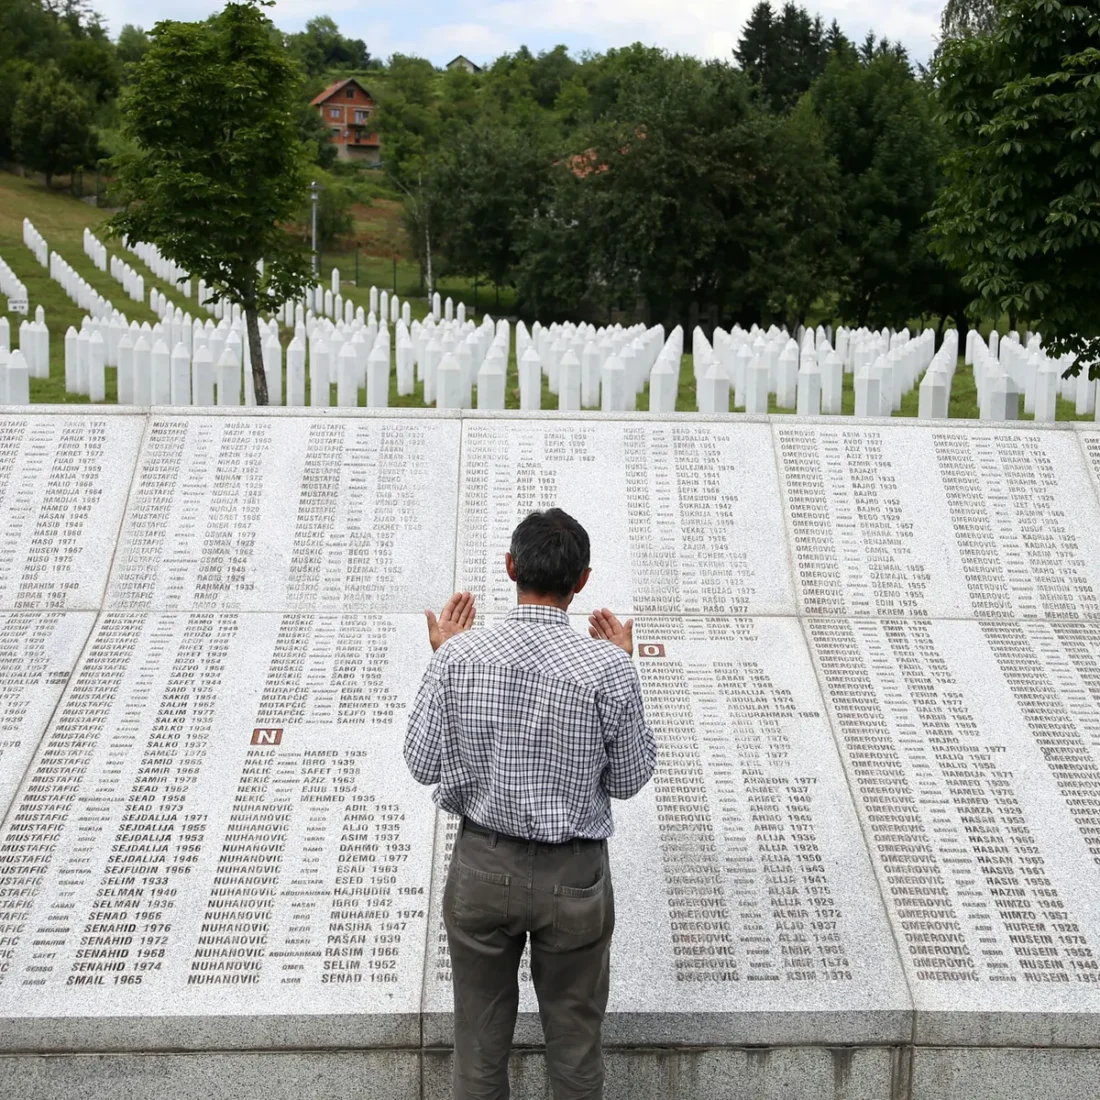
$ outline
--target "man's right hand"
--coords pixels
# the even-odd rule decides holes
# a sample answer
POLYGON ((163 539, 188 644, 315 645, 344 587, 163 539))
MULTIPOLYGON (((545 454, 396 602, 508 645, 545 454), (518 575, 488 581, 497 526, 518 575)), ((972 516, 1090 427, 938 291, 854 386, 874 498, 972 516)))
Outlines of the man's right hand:
POLYGON ((632 635, 633 619, 628 619, 624 624, 609 610, 605 608, 594 611, 590 616, 589 620, 591 637, 610 641, 621 648, 629 655, 633 655, 633 640, 632 635))
POLYGON ((453 594, 438 617, 429 608, 425 612, 427 620, 430 643, 434 653, 447 640, 457 634, 470 629, 474 625, 475 615, 474 599, 470 591, 453 594))

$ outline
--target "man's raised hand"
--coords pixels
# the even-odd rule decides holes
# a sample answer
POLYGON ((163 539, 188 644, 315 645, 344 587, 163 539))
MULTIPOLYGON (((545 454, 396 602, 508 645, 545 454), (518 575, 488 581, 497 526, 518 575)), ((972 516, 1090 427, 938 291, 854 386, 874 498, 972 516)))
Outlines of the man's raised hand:
POLYGON ((633 655, 633 640, 632 635, 633 619, 629 619, 623 624, 610 610, 604 608, 594 611, 589 617, 589 632, 592 638, 607 640, 620 647, 629 655, 633 655))
POLYGON ((475 615, 474 598, 470 592, 461 592, 452 595, 438 617, 430 608, 425 611, 428 626, 429 640, 434 652, 446 641, 455 635, 470 629, 474 625, 475 615))

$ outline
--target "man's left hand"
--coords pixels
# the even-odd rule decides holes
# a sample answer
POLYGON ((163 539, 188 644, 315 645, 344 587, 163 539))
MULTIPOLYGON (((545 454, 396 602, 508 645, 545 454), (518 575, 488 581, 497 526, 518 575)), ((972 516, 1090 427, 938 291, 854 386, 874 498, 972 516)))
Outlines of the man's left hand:
POLYGON ((441 645, 450 638, 473 627, 476 613, 474 599, 470 591, 453 594, 438 617, 430 608, 425 611, 428 625, 429 639, 433 651, 438 650, 441 645))

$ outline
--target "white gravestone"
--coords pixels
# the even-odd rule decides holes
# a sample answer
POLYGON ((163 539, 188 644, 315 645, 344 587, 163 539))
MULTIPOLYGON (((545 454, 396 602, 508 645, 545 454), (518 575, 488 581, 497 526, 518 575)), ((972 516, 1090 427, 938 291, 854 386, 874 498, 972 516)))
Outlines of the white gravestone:
POLYGON ((215 405, 215 365, 209 347, 203 346, 196 351, 192 359, 192 398, 194 406, 203 407, 210 407, 215 405))
POLYGON ((489 353, 478 372, 477 381, 477 406, 479 410, 503 410, 505 406, 505 394, 506 378, 504 366, 503 353, 496 355, 489 353))

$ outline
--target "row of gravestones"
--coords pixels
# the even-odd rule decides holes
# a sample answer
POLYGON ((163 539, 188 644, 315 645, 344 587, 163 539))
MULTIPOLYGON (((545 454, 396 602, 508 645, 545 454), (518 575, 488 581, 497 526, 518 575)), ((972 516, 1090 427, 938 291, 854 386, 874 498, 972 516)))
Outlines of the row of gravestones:
MULTIPOLYGON (((287 302, 276 319, 295 328, 285 359, 285 403, 323 406, 335 403, 383 407, 389 403, 389 367, 384 376, 376 317, 393 324, 397 395, 412 396, 416 380, 423 384, 425 403, 443 408, 471 407, 476 384, 478 408, 503 409, 510 348, 508 341, 477 338, 463 306, 433 295, 431 316, 422 324, 411 321, 409 305, 371 286, 369 316, 341 298, 339 269, 332 269, 330 289, 314 286, 303 302, 287 302), (355 362, 338 363, 339 350, 347 342, 355 343, 355 362), (478 377, 490 346, 494 349, 482 380, 478 377), (442 366, 444 383, 437 399, 436 373, 442 366)), ((911 338, 908 330, 803 330, 798 340, 778 328, 743 330, 737 325, 729 332, 716 328, 712 341, 697 327, 692 343, 696 409, 723 413, 731 407, 761 414, 773 406, 806 415, 842 412, 844 373, 852 373, 856 416, 888 416, 900 409, 902 396, 919 383, 918 415, 922 418, 947 417, 958 349, 957 332, 948 330, 938 351, 931 329, 911 338)), ((648 385, 651 411, 674 412, 679 398, 683 338, 677 328, 661 346, 653 346, 659 330, 607 328, 555 324, 544 330, 536 321, 534 350, 516 329, 515 353, 521 410, 541 408, 544 377, 561 410, 599 407, 605 411, 630 411, 648 385), (559 363, 564 364, 562 389, 558 385, 559 363)), ((187 331, 209 330, 152 287, 148 304, 170 331, 131 336, 138 366, 117 386, 122 403, 254 404, 254 386, 240 354, 235 369, 213 338, 209 363, 187 331), (199 359, 185 368, 182 347, 199 359)), ((1086 377, 1062 378, 1073 357, 1047 357, 1036 334, 1024 348, 1014 332, 1002 341, 994 331, 987 344, 972 330, 965 338, 966 361, 973 365, 982 419, 1017 419, 1022 395, 1024 412, 1041 421, 1055 419, 1058 396, 1073 401, 1078 416, 1097 411, 1097 382, 1086 377)), ((103 320, 122 332, 127 320, 49 246, 28 218, 23 220, 24 241, 73 301, 90 311, 78 333, 71 328, 66 338, 66 389, 99 402, 107 397, 105 367, 118 366, 117 341, 104 331, 105 353, 73 343, 103 320)), ((0 372, 0 396, 9 405, 29 401, 29 378, 48 377, 49 333, 38 315, 17 357, 7 356, 0 372)), ((86 227, 83 248, 99 270, 109 270, 134 300, 144 299, 144 277, 107 249, 86 227)), ((284 402, 284 368, 275 319, 260 331, 270 404, 284 402)), ((159 276, 190 296, 190 277, 150 244, 124 242, 159 276)), ((239 307, 220 302, 205 304, 221 329, 227 321, 245 352, 249 343, 239 307)), ((21 288, 0 264, 0 287, 21 288)), ((130 348, 123 346, 123 371, 127 369, 130 348)), ((0 353, 9 344, 0 332, 0 353)), ((200 303, 207 294, 199 281, 200 303)))
POLYGON ((853 373, 856 416, 890 416, 901 408, 903 396, 921 380, 919 415, 923 418, 946 418, 957 358, 957 333, 949 329, 938 352, 935 347, 935 334, 927 329, 913 340, 908 330, 875 332, 838 328, 835 349, 825 329, 806 329, 799 340, 778 329, 744 331, 737 325, 730 333, 717 328, 712 345, 698 328, 693 337, 694 365, 699 411, 726 412, 732 404, 750 413, 766 413, 773 399, 777 409, 794 409, 800 415, 839 414, 843 409, 844 373, 853 373))

